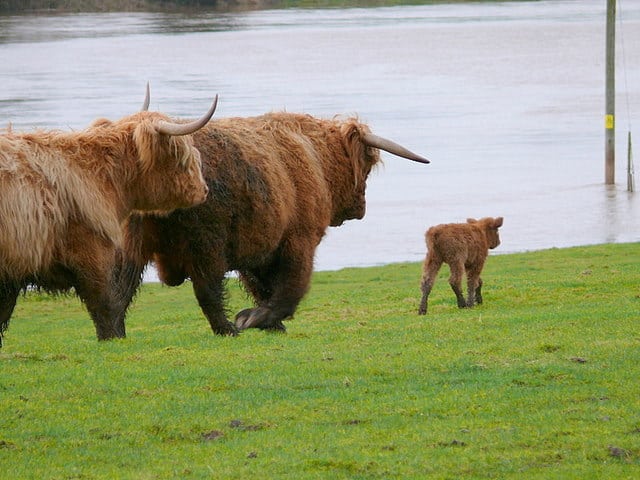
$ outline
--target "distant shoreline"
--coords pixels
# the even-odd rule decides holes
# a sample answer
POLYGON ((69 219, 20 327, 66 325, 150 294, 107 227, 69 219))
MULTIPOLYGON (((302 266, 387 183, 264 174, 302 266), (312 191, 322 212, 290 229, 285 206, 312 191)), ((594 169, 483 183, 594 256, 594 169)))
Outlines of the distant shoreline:
POLYGON ((55 0, 51 1, 43 0, 30 0, 26 1, 18 0, 0 0, 0 14, 29 14, 101 12, 169 12, 194 11, 207 10, 222 11, 251 10, 267 8, 274 8, 285 3, 280 0, 231 0, 197 1, 188 0, 178 1, 144 0, 55 0))
POLYGON ((329 0, 177 0, 171 1, 155 0, 0 0, 0 14, 39 14, 62 13, 131 12, 180 12, 213 11, 226 12, 284 8, 328 8, 351 7, 365 7, 451 3, 462 3, 472 1, 488 1, 486 0, 329 0))

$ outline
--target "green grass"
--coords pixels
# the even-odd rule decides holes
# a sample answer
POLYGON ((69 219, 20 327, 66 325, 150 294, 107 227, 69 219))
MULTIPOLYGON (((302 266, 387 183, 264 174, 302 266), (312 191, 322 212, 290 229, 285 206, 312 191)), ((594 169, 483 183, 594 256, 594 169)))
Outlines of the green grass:
MULTIPOLYGON (((0 354, 0 478, 23 479, 311 478, 352 479, 432 478, 623 479, 640 478, 640 243, 560 249, 490 257, 484 270, 484 305, 459 311, 447 282, 448 268, 443 268, 431 295, 428 316, 417 316, 421 264, 404 264, 316 273, 311 289, 284 335, 249 330, 237 338, 214 337, 198 307, 188 284, 178 289, 146 284, 130 313, 127 340, 97 342, 89 317, 75 297, 52 298, 31 293, 20 300, 0 354)), ((232 312, 249 305, 234 279, 229 281, 232 312)))

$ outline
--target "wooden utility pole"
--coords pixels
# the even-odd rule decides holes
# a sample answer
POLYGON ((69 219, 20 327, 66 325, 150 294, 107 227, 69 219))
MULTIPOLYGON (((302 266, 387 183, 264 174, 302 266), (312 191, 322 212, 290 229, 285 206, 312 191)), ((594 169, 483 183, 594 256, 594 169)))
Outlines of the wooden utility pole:
POLYGON ((605 123, 605 184, 610 185, 615 184, 615 28, 616 6, 616 0, 607 0, 606 41, 606 100, 605 123))

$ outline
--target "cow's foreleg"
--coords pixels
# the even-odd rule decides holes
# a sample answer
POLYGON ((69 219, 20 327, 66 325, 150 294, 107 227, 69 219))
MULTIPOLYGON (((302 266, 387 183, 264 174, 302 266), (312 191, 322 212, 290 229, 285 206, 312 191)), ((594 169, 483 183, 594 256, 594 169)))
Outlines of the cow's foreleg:
POLYGON ((125 331, 125 319, 127 311, 131 304, 142 282, 146 262, 138 261, 127 257, 125 251, 117 251, 116 267, 113 272, 112 282, 114 302, 114 311, 116 326, 117 330, 125 331))
POLYGON ((94 323, 98 340, 106 340, 116 338, 124 338, 126 335, 124 322, 119 319, 115 298, 108 282, 102 282, 90 281, 86 279, 81 279, 75 284, 76 292, 86 306, 94 323))
POLYGON ((68 250, 68 256, 65 260, 66 266, 74 277, 73 285, 78 295, 85 305, 94 323, 98 339, 103 340, 126 337, 124 324, 119 320, 116 298, 116 288, 113 282, 114 270, 116 266, 116 252, 112 243, 81 224, 75 224, 69 229, 68 250))
POLYGON ((0 347, 2 347, 2 343, 3 333, 8 329, 9 322, 15 307, 20 289, 14 285, 0 284, 0 347))
POLYGON ((210 274, 206 275, 196 274, 192 275, 192 283, 194 292, 200 306, 214 333, 221 335, 228 335, 233 336, 237 335, 238 330, 234 324, 228 320, 225 311, 224 273, 217 275, 210 274))
POLYGON ((286 331, 283 321, 293 316, 300 301, 308 290, 313 268, 314 245, 300 245, 298 250, 284 250, 265 271, 269 272, 268 276, 261 275, 262 279, 261 292, 272 292, 269 297, 259 299, 259 307, 243 310, 236 315, 236 325, 238 329, 257 328, 267 330, 286 331))

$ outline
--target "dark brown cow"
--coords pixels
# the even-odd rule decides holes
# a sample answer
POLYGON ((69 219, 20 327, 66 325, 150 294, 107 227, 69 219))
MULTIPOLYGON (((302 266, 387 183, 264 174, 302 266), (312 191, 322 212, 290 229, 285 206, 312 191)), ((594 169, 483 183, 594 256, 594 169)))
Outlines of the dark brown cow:
POLYGON ((435 281, 438 272, 443 263, 448 263, 451 272, 449 282, 456 296, 459 308, 472 307, 475 303, 482 304, 482 281, 480 275, 488 254, 488 250, 496 248, 500 243, 498 230, 503 224, 503 217, 493 218, 487 217, 479 220, 467 219, 467 223, 458 223, 437 225, 428 229, 425 235, 427 247, 427 253, 424 263, 421 284, 422 296, 418 313, 422 315, 426 314, 428 297, 435 281), (463 296, 461 283, 465 270, 467 277, 467 301, 463 296))
POLYGON ((120 274, 125 297, 132 297, 140 282, 141 271, 149 260, 155 261, 161 281, 169 285, 178 285, 190 277, 196 297, 214 332, 218 334, 236 334, 238 330, 249 328, 284 330, 283 320, 292 317, 309 286, 315 251, 328 226, 338 226, 348 219, 359 219, 364 216, 366 180, 372 168, 380 162, 379 148, 424 164, 428 161, 396 144, 371 134, 367 126, 353 118, 325 120, 302 114, 273 113, 256 117, 215 120, 194 135, 195 144, 202 154, 204 175, 211 191, 206 203, 194 208, 178 210, 167 216, 132 216, 129 223, 126 255, 128 260, 120 274), (227 320, 224 307, 224 273, 237 269, 244 285, 257 304, 237 314, 235 325, 227 320))
POLYGON ((123 223, 133 210, 162 212, 198 205, 206 199, 208 188, 202 176, 200 154, 193 144, 192 133, 207 124, 215 109, 216 102, 201 120, 187 124, 171 122, 163 113, 141 112, 116 121, 99 120, 87 129, 78 132, 38 131, 31 133, 16 133, 9 130, 0 136, 0 288, 0 346, 2 334, 7 328, 20 291, 31 286, 54 292, 65 291, 73 287, 90 312, 99 339, 126 336, 118 314, 120 309, 112 276, 115 268, 116 251, 123 245, 123 223))

